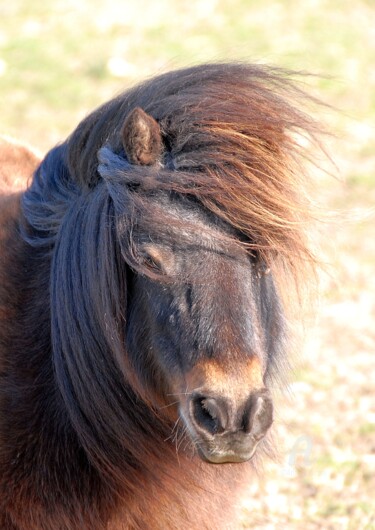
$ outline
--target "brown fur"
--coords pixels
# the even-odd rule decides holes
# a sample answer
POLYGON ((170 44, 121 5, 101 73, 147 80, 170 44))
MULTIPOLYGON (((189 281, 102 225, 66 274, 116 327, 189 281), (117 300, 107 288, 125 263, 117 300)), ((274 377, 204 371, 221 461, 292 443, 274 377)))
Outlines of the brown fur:
POLYGON ((245 359, 244 362, 239 361, 235 365, 231 364, 227 365, 210 360, 203 361, 194 366, 193 370, 186 377, 186 387, 187 391, 207 385, 211 391, 218 395, 222 395, 237 401, 248 397, 248 389, 259 389, 263 388, 263 369, 258 358, 255 356, 249 359, 245 359))
POLYGON ((41 159, 31 148, 8 137, 0 137, 0 194, 9 194, 15 192, 24 190, 27 186, 35 170, 41 159))
MULTIPOLYGON (((22 190, 26 188, 32 177, 33 173, 40 162, 40 158, 31 148, 8 137, 0 137, 0 327, 4 327, 6 322, 16 317, 16 313, 9 301, 14 294, 10 295, 5 289, 8 284, 6 278, 7 272, 12 266, 11 254, 7 251, 9 242, 12 239, 16 224, 20 214, 20 199, 22 190)), ((0 354, 0 367, 2 358, 0 354)))
MULTIPOLYGON (((0 529, 10 530, 238 530, 239 500, 252 476, 255 463, 211 465, 199 460, 191 440, 181 431, 177 405, 164 397, 172 390, 164 383, 169 373, 161 373, 153 357, 143 364, 144 385, 128 358, 124 340, 125 314, 117 302, 126 299, 125 265, 118 265, 105 289, 85 283, 88 274, 107 259, 90 239, 90 261, 77 243, 77 230, 92 234, 101 217, 88 207, 103 199, 111 208, 106 227, 112 228, 114 205, 123 210, 122 222, 162 238, 168 243, 178 236, 178 244, 187 249, 196 245, 196 232, 203 232, 199 244, 203 257, 211 250, 210 266, 219 270, 217 263, 227 251, 221 298, 231 300, 231 314, 240 314, 232 295, 243 301, 240 282, 225 282, 225 272, 235 260, 238 271, 249 270, 255 293, 266 293, 265 299, 249 302, 254 338, 250 351, 237 345, 243 340, 238 327, 219 306, 215 321, 224 325, 217 332, 220 366, 207 359, 187 374, 184 384, 197 388, 202 378, 220 392, 230 383, 237 400, 242 398, 242 384, 255 389, 265 380, 270 385, 283 369, 283 314, 274 284, 281 285, 294 278, 312 258, 304 230, 311 219, 309 201, 304 191, 303 153, 295 135, 300 132, 314 140, 318 125, 298 108, 306 98, 283 71, 255 65, 225 64, 203 66, 162 75, 120 95, 88 116, 59 148, 46 158, 29 191, 23 195, 23 211, 19 208, 20 194, 12 193, 25 187, 38 159, 25 148, 3 143, 0 207, 0 367, 3 384, 0 395, 0 529), (51 345, 52 315, 70 317, 64 338, 68 343, 70 328, 80 342, 72 357, 58 358, 51 345), (212 221, 183 220, 154 200, 153 192, 186 199, 212 221), (63 267, 54 261, 56 278, 73 271, 67 283, 58 285, 56 299, 50 297, 51 253, 68 220, 69 228, 59 248, 65 250, 63 267), (74 390, 81 398, 62 396, 67 380, 56 386, 57 368, 62 372, 73 365, 74 390), (125 171, 107 171, 99 157, 104 147, 125 165, 123 149, 128 159, 125 171), (84 299, 94 324, 73 313, 84 299), (156 133, 144 136, 144 111, 148 125, 156 133), (74 289, 74 282, 79 274, 85 289, 74 289), (73 231, 76 254, 67 251, 73 231), (131 212, 120 199, 131 196, 131 212), (74 416, 76 402, 84 413, 74 416), (73 225, 74 215, 80 216, 81 225, 73 225), (77 255, 83 260, 75 271, 77 255), (85 351, 90 338, 93 351, 85 351), (104 299, 108 312, 100 311, 104 299), (100 394, 102 408, 95 407, 100 394), (272 269, 265 279, 266 265, 272 269)), ((153 278, 149 269, 173 270, 173 257, 149 245, 149 263, 137 259, 132 230, 129 241, 122 241, 121 257, 143 282, 153 278)), ((206 263, 196 262, 191 269, 201 275, 206 263)), ((139 321, 139 336, 149 332, 139 321)), ((111 265, 119 257, 111 254, 111 265)))

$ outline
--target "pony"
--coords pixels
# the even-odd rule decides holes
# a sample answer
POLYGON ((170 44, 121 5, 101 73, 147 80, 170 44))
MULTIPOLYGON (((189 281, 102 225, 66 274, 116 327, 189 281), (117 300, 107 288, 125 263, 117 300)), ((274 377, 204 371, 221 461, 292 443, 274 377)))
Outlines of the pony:
POLYGON ((281 384, 288 365, 288 309, 299 302, 293 286, 306 281, 305 265, 313 261, 306 234, 311 219, 303 145, 299 137, 315 139, 319 128, 303 107, 308 99, 287 71, 271 67, 241 63, 221 63, 196 66, 159 75, 132 88, 98 108, 84 119, 66 140, 52 149, 42 161, 23 145, 1 142, 0 248, 0 527, 4 530, 238 529, 239 501, 262 456, 273 453, 271 434, 274 415, 274 389, 281 384))

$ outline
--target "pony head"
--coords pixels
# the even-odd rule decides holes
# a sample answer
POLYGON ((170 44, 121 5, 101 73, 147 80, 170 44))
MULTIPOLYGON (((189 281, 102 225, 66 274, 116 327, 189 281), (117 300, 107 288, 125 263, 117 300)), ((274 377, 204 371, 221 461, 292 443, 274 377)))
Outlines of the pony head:
POLYGON ((52 247, 51 291, 52 347, 56 378, 73 427, 92 461, 111 476, 118 475, 124 453, 136 463, 151 451, 162 452, 170 441, 150 450, 149 436, 167 440, 172 425, 185 432, 192 448, 208 463, 242 462, 251 458, 273 422, 271 382, 284 371, 286 326, 285 307, 292 299, 281 295, 289 278, 294 278, 311 258, 303 230, 309 219, 309 204, 303 191, 304 174, 301 170, 301 144, 296 140, 297 132, 315 138, 316 124, 295 105, 305 95, 279 70, 241 64, 218 64, 192 68, 159 76, 110 101, 83 121, 67 141, 45 159, 23 204, 29 222, 43 234, 42 241, 52 247), (39 195, 42 221, 27 206, 39 195))

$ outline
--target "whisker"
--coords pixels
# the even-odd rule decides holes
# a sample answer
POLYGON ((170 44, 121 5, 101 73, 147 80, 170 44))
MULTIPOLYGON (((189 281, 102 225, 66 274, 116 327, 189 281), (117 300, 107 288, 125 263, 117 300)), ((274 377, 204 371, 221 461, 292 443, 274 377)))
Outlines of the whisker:
POLYGON ((182 432, 180 440, 178 446, 176 448, 177 452, 178 452, 185 438, 186 432, 187 434, 187 430, 186 426, 185 426, 182 432))
POLYGON ((171 431, 171 434, 163 441, 165 442, 173 438, 173 441, 172 439, 173 443, 176 436, 178 431, 176 429, 181 418, 179 417, 178 417, 171 431))
POLYGON ((175 401, 171 403, 160 407, 158 407, 158 410, 166 409, 166 408, 170 407, 179 403, 179 401, 175 401))

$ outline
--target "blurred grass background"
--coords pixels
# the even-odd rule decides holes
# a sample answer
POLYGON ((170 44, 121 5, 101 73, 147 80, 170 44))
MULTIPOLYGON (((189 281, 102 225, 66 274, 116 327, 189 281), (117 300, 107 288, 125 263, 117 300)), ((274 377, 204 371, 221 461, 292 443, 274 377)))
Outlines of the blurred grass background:
POLYGON ((309 91, 340 110, 336 112, 326 109, 322 117, 337 137, 330 141, 329 150, 337 166, 338 180, 328 178, 318 181, 324 208, 345 210, 344 220, 322 229, 328 272, 323 279, 323 296, 315 328, 307 345, 302 366, 297 370, 293 384, 294 400, 287 410, 280 429, 286 456, 297 438, 305 435, 313 442, 309 465, 302 459, 289 474, 283 472, 283 462, 271 465, 263 486, 255 485, 248 495, 243 513, 243 528, 270 529, 336 529, 369 530, 375 528, 375 400, 374 396, 375 312, 375 0, 157 0, 33 0, 0 0, 0 131, 29 142, 43 152, 68 135, 89 111, 136 81, 173 68, 213 60, 236 59, 270 63, 319 75, 308 79, 309 91))

